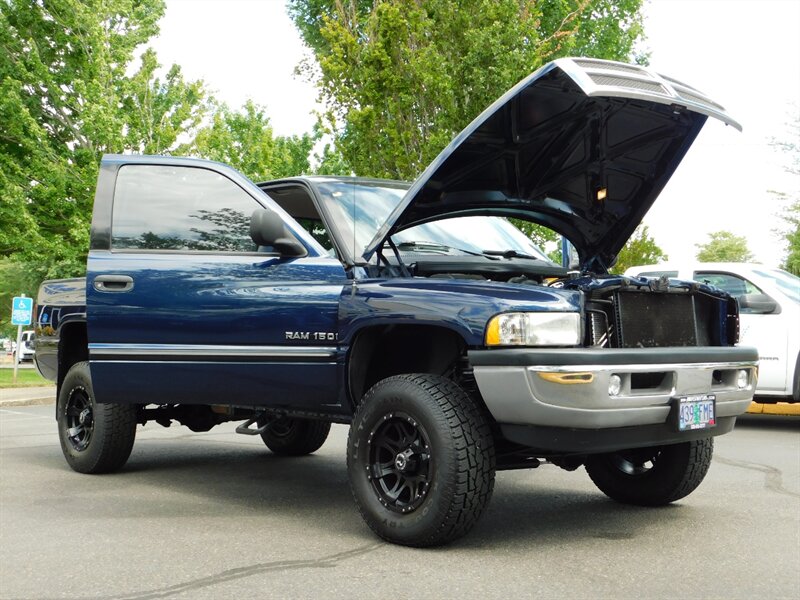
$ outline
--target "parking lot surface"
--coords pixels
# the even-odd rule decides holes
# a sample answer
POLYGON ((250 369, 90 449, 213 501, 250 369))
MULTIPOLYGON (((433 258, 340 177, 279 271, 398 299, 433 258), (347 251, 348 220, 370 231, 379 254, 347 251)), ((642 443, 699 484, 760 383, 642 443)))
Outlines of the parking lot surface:
POLYGON ((316 455, 297 459, 271 456, 259 439, 234 434, 232 423, 200 435, 178 427, 140 426, 132 457, 121 473, 93 477, 72 472, 61 457, 51 405, 0 408, 0 597, 5 598, 518 598, 800 598, 800 417, 744 416, 732 434, 717 438, 714 462, 704 484, 688 498, 665 508, 649 509, 617 505, 598 492, 582 469, 570 474, 549 464, 532 471, 499 472, 493 498, 483 518, 468 536, 445 548, 422 550, 391 546, 374 537, 359 517, 348 488, 345 465, 346 426, 335 426, 327 443, 316 455))

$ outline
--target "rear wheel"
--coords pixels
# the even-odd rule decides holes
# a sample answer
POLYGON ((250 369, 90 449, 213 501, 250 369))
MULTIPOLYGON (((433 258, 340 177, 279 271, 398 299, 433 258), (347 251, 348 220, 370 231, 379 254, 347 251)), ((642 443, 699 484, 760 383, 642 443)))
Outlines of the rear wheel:
POLYGON ((331 426, 330 422, 286 417, 282 417, 271 422, 267 428, 261 435, 262 439, 267 447, 275 454, 293 456, 298 456, 313 453, 323 445, 329 434, 331 426))
POLYGON ((387 541, 410 546, 431 546, 447 543, 467 533, 478 520, 489 501, 494 485, 495 463, 493 442, 488 424, 478 405, 456 384, 443 377, 424 374, 410 374, 387 378, 378 383, 366 394, 355 415, 349 434, 347 463, 351 489, 362 516, 372 530, 387 541))
POLYGON ((588 457, 585 466, 587 473, 598 488, 609 497, 621 503, 645 506, 665 505, 685 497, 697 488, 704 478, 710 466, 713 452, 713 437, 672 445, 626 450, 588 457))
POLYGON ((82 473, 105 473, 119 470, 128 459, 134 443, 137 422, 135 406, 124 404, 101 404, 96 402, 92 385, 88 362, 79 362, 70 368, 59 391, 57 407, 57 423, 62 451, 70 468, 82 473))

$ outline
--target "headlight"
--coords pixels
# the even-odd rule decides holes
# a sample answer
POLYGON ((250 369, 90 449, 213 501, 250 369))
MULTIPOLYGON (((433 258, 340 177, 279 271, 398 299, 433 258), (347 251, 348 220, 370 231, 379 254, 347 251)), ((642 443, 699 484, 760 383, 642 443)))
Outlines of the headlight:
POLYGON ((581 322, 579 313, 531 313, 508 313, 497 315, 490 320, 486 332, 486 346, 575 346, 580 344, 581 338, 581 322))

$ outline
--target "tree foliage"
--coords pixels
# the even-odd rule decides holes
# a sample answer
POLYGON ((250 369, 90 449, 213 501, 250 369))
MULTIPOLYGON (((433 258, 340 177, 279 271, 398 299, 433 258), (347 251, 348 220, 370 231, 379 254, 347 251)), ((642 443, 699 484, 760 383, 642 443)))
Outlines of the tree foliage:
POLYGON ((800 200, 796 200, 782 213, 782 219, 786 225, 783 237, 787 244, 787 252, 781 266, 786 270, 795 275, 800 276, 800 200))
POLYGON ((544 226, 539 225, 530 221, 519 219, 510 219, 513 224, 532 240, 535 245, 547 254, 550 259, 558 264, 562 263, 561 237, 558 233, 544 226))
POLYGON ((309 73, 317 73, 321 96, 327 107, 325 119, 348 166, 359 175, 406 179, 416 176, 451 139, 501 93, 546 62, 559 56, 578 55, 627 60, 642 33, 639 0, 288 0, 289 9, 306 43, 312 48, 319 64, 318 70, 306 66, 309 73))
POLYGON ((701 262, 748 262, 753 260, 753 256, 747 246, 747 241, 745 237, 736 235, 727 231, 717 231, 709 234, 709 241, 703 244, 696 244, 698 251, 696 255, 697 259, 701 262))
MULTIPOLYGON (((800 275, 800 198, 795 190, 794 194, 783 192, 771 191, 774 195, 789 201, 788 205, 780 216, 783 224, 777 231, 786 244, 786 253, 781 266, 788 271, 796 275, 800 275)), ((784 170, 797 178, 800 174, 800 116, 798 116, 798 108, 795 104, 792 119, 787 123, 786 134, 781 138, 774 138, 769 142, 773 148, 781 152, 781 156, 784 160, 784 170)))
POLYGON ((80 274, 84 270, 95 183, 101 154, 127 151, 167 153, 178 146, 180 136, 197 125, 205 112, 203 83, 185 81, 178 66, 171 66, 163 80, 155 76, 158 65, 154 52, 145 51, 137 67, 136 50, 158 31, 157 22, 164 12, 163 0, 7 0, 0 3, 0 123, 4 123, 0 137, 0 217, 4 224, 0 238, 0 254, 25 264, 40 278, 80 274))
MULTIPOLYGON (((0 305, 9 305, 10 297, 22 292, 33 295, 40 280, 84 274, 94 193, 100 159, 103 153, 190 154, 228 162, 255 178, 294 175, 309 171, 308 157, 317 135, 275 137, 263 109, 251 102, 238 111, 212 101, 201 81, 186 81, 178 64, 162 69, 154 51, 144 46, 158 31, 158 22, 165 10, 164 0, 0 0, 0 223, 0 305)), ((7 319, 7 311, 0 311, 0 327, 7 319)))
POLYGON ((668 256, 664 252, 656 243, 654 238, 650 236, 648 227, 641 223, 618 255, 617 262, 611 270, 611 272, 619 274, 623 273, 630 267, 649 264, 656 264, 668 260, 668 256))
POLYGON ((17 327, 10 325, 12 298, 22 294, 35 299, 40 279, 36 273, 27 268, 25 264, 0 257, 0 338, 6 336, 15 339, 17 327))
POLYGON ((200 129, 192 142, 181 149, 182 153, 227 163, 255 180, 271 179, 308 173, 310 169, 309 156, 318 135, 305 134, 298 136, 276 136, 263 108, 249 100, 240 110, 233 110, 224 104, 216 105, 210 124, 200 129))

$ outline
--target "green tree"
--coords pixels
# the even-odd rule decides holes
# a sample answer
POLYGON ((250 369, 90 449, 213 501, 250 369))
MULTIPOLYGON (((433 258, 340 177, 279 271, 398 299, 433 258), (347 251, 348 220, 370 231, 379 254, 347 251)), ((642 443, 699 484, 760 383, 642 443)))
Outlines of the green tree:
POLYGON ((16 338, 17 327, 10 324, 12 297, 22 294, 35 299, 40 279, 35 273, 25 268, 24 264, 7 259, 0 258, 0 337, 16 338))
POLYGON ((753 260, 753 256, 747 246, 747 241, 745 237, 736 235, 727 231, 717 231, 709 234, 709 241, 703 244, 695 244, 698 249, 696 256, 700 262, 748 262, 753 260))
MULTIPOLYGON (((159 66, 153 51, 146 51, 137 59, 140 48, 158 31, 157 23, 164 11, 163 0, 0 0, 0 221, 0 246, 5 284, 19 279, 5 274, 25 272, 25 282, 83 274, 94 192, 100 158, 103 153, 137 152, 168 153, 179 146, 179 139, 197 126, 206 110, 202 82, 185 82, 179 67, 173 65, 162 80, 154 75, 159 66)), ((5 290, 0 290, 0 303, 7 304, 8 295, 24 290, 5 290)), ((4 310, 0 320, 7 318, 4 310)))
POLYGON ((181 149, 183 153, 223 162, 232 166, 253 179, 260 180, 298 175, 310 172, 309 156, 318 135, 305 134, 298 136, 275 136, 264 108, 248 100, 241 110, 233 110, 224 104, 216 105, 210 124, 200 130, 192 142, 181 149))
MULTIPOLYGON (((786 254, 782 263, 783 268, 796 275, 800 275, 800 200, 796 191, 792 194, 770 190, 771 194, 783 201, 788 201, 788 205, 780 216, 784 226, 778 228, 775 232, 787 243, 786 254)), ((800 117, 798 117, 798 108, 795 104, 792 111, 793 117, 787 122, 786 133, 783 138, 774 138, 769 142, 773 148, 781 152, 784 163, 784 170, 796 177, 800 175, 800 117)))
POLYGON ((534 242, 534 244, 547 254, 549 258, 560 265, 562 260, 561 243, 561 235, 554 231, 546 227, 533 222, 519 219, 510 219, 511 222, 534 242))
POLYGON ((27 264, 42 277, 75 275, 82 272, 88 243, 88 229, 99 160, 103 153, 128 151, 166 153, 178 146, 178 137, 196 125, 204 112, 202 83, 184 81, 179 68, 173 65, 164 80, 153 77, 158 65, 153 51, 144 52, 139 68, 134 71, 136 50, 158 31, 157 22, 164 10, 163 0, 6 0, 0 4, 0 120, 4 126, 0 141, 0 216, 6 224, 0 236, 0 254, 27 264))
POLYGON ((321 98, 326 104, 325 125, 333 132, 335 143, 349 168, 359 175, 407 179, 415 177, 453 137, 502 92, 547 61, 560 56, 580 55, 627 60, 642 32, 639 0, 288 0, 289 11, 307 44, 312 48, 320 66, 304 65, 309 76, 317 74, 321 98))
POLYGON ((795 275, 800 276, 800 200, 795 200, 784 212, 781 217, 786 225, 786 229, 782 235, 787 244, 787 253, 781 265, 784 269, 795 275))
POLYGON ((656 243, 654 238, 650 236, 648 226, 640 224, 618 255, 617 262, 611 270, 612 273, 620 274, 625 272, 630 267, 648 264, 654 264, 668 260, 668 256, 664 252, 656 243))

